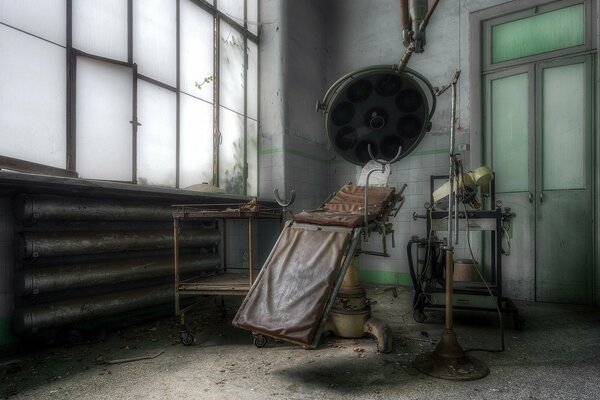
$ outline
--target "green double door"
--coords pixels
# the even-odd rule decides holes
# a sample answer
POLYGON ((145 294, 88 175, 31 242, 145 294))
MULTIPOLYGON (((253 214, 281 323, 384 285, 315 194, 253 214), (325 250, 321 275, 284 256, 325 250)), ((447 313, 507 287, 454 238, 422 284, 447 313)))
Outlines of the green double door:
POLYGON ((511 239, 511 255, 503 258, 504 284, 508 295, 540 301, 587 304, 593 302, 593 170, 592 105, 593 99, 592 60, 591 56, 580 56, 520 66, 485 76, 485 133, 486 163, 491 165, 496 175, 497 199, 516 213, 509 235, 511 239))

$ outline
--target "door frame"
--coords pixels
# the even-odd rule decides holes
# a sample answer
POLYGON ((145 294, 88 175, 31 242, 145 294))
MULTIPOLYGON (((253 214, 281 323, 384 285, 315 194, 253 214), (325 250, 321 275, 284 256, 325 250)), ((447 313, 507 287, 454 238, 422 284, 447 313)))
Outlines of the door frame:
MULTIPOLYGON (((470 12, 469 17, 469 34, 468 39, 470 76, 469 81, 469 102, 471 111, 469 116, 470 136, 470 166, 481 166, 486 153, 483 135, 485 131, 483 115, 484 107, 485 86, 486 82, 483 74, 485 67, 483 45, 485 41, 485 22, 497 18, 524 12, 528 9, 536 7, 547 6, 551 7, 557 4, 572 4, 558 0, 522 0, 517 4, 511 1, 498 5, 470 12)), ((600 62, 597 50, 600 46, 598 35, 600 28, 597 22, 600 5, 597 0, 586 2, 585 31, 585 45, 578 54, 566 53, 572 56, 577 55, 589 55, 591 59, 591 69, 593 81, 591 93, 591 138, 594 150, 591 160, 593 177, 592 200, 593 207, 592 214, 594 219, 592 236, 593 248, 593 297, 596 305, 600 305, 600 245, 599 241, 600 223, 599 219, 600 215, 600 173, 596 173, 600 151, 600 141, 598 137, 600 130, 600 118, 596 105, 600 104, 599 98, 600 90, 600 62)), ((522 63, 539 61, 548 56, 555 57, 559 54, 543 54, 512 61, 497 71, 509 70, 522 63)), ((494 73, 486 69, 487 74, 494 73)))

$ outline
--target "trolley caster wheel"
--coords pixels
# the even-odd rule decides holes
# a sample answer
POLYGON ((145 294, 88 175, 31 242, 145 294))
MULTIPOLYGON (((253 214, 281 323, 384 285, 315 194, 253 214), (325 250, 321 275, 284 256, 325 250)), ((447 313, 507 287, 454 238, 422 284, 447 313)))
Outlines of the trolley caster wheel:
POLYGON ((420 309, 415 309, 413 312, 413 318, 416 322, 421 323, 425 322, 426 318, 426 316, 423 311, 419 310, 420 309))
POLYGON ((513 318, 514 320, 514 326, 517 331, 521 331, 524 330, 525 321, 523 317, 517 314, 515 314, 513 318))
POLYGON ((255 334, 253 338, 253 342, 254 344, 257 348, 261 348, 265 346, 267 342, 267 338, 264 335, 260 334, 255 334))
POLYGON ((193 335, 190 333, 186 331, 181 331, 180 333, 180 337, 181 343, 185 346, 190 346, 194 344, 195 343, 195 339, 193 335))

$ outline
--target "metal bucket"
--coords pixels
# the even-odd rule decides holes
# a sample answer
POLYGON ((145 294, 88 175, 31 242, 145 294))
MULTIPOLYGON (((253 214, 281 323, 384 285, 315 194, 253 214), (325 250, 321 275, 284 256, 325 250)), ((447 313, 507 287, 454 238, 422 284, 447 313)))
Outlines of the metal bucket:
POLYGON ((454 261, 454 282, 473 282, 480 281, 480 278, 478 274, 474 264, 472 260, 468 259, 460 259, 454 261))

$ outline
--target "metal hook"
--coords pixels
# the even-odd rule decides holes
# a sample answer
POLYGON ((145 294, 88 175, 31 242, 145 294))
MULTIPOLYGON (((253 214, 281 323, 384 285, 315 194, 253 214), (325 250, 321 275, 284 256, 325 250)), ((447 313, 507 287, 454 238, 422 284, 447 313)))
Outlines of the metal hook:
POLYGON ((292 188, 289 201, 282 200, 279 195, 278 189, 274 187, 273 194, 274 192, 276 202, 282 207, 283 214, 287 213, 287 207, 288 207, 294 203, 295 199, 296 193, 294 188, 292 188))
POLYGON ((385 166, 392 163, 396 162, 399 158, 401 154, 402 150, 402 146, 399 146, 398 151, 396 155, 393 159, 389 161, 382 159, 377 159, 373 154, 371 150, 371 145, 369 142, 367 148, 370 159, 382 165, 382 172, 386 171, 385 170, 385 166))
POLYGON ((402 146, 400 146, 396 155, 392 160, 388 161, 383 159, 379 159, 375 158, 371 150, 371 144, 369 143, 367 148, 369 155, 373 161, 377 162, 381 165, 381 169, 374 169, 368 172, 366 179, 365 188, 364 214, 364 222, 365 226, 364 237, 365 242, 367 242, 369 237, 368 226, 368 197, 369 180, 372 173, 378 171, 382 171, 380 172, 385 174, 386 166, 393 163, 398 160, 401 154, 402 146))

